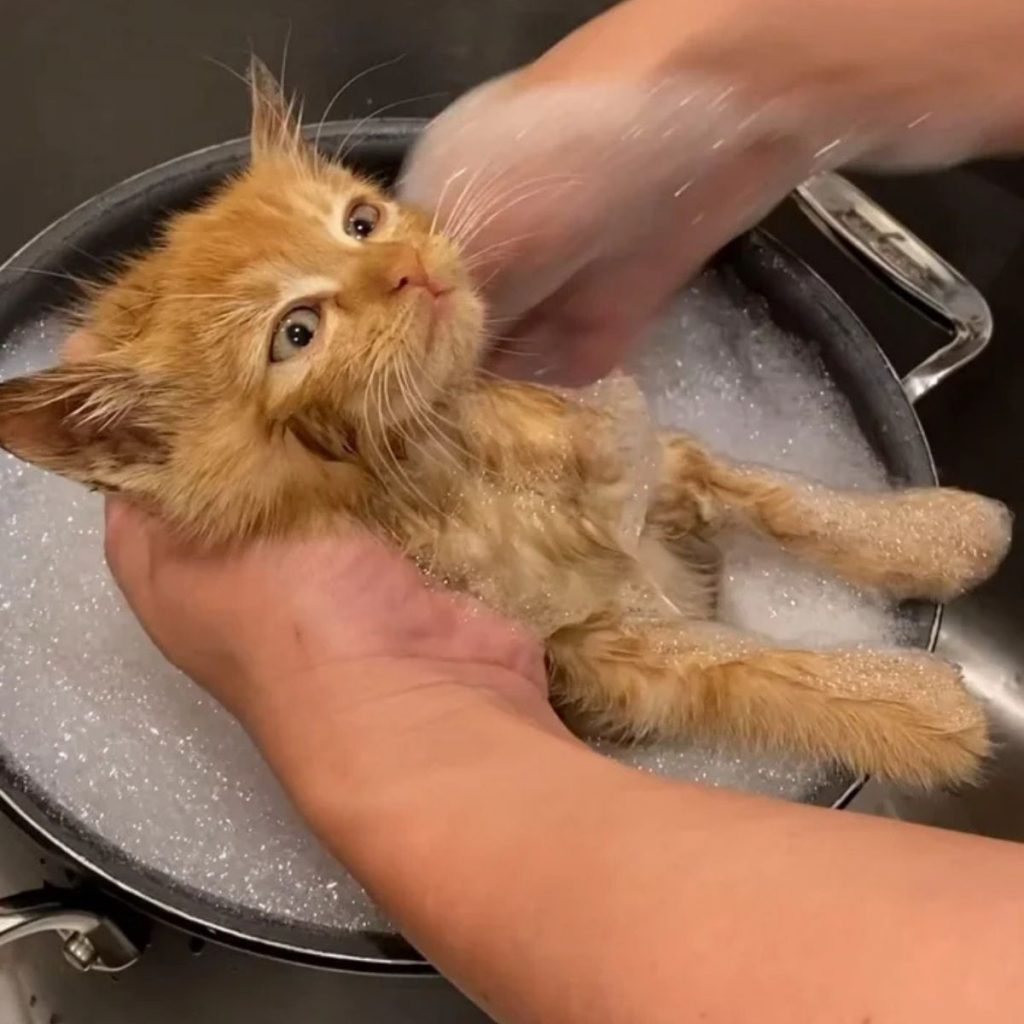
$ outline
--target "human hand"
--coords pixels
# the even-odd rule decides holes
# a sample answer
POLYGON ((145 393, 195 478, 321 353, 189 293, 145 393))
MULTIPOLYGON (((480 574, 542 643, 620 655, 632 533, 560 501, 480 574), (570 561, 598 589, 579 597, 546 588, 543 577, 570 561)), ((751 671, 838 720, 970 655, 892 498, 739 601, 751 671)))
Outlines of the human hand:
POLYGON ((436 211, 437 222, 459 242, 489 301, 495 367, 508 375, 580 385, 608 372, 641 337, 679 287, 722 245, 757 221, 799 183, 817 171, 856 160, 884 167, 929 167, 1018 144, 1024 139, 1024 94, 1012 70, 1024 25, 1021 5, 989 0, 977 15, 948 0, 797 5, 794 0, 724 0, 715 4, 668 0, 627 0, 574 33, 533 64, 470 92, 431 124, 407 165, 400 188, 407 200, 436 211))
POLYGON ((342 757, 347 775, 381 778, 385 761, 415 737, 429 746, 431 733, 451 746, 452 730, 440 727, 446 716, 456 719, 478 703, 496 703, 549 728, 556 721, 548 704, 540 644, 525 632, 462 597, 429 587, 411 564, 364 533, 318 540, 256 543, 236 552, 204 553, 182 544, 164 524, 118 498, 107 504, 106 552, 114 577, 150 637, 169 660, 220 700, 244 724, 293 793, 305 777, 318 785, 325 765, 342 757))
POLYGON ((571 79, 535 87, 529 69, 483 86, 454 105, 433 124, 412 157, 401 187, 406 200, 437 211, 441 226, 462 248, 472 273, 487 294, 493 368, 508 376, 574 386, 590 383, 612 370, 677 290, 721 245, 761 218, 802 178, 807 163, 785 145, 743 127, 719 83, 672 82, 654 91, 645 83, 577 84, 571 79))

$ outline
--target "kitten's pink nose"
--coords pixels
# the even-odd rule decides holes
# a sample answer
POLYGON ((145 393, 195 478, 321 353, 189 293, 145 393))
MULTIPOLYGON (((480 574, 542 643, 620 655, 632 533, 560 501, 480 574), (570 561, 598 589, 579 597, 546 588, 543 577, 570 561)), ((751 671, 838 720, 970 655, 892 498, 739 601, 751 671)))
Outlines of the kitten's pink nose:
POLYGON ((399 245, 396 249, 387 272, 387 278, 392 292, 399 292, 408 288, 420 287, 436 298, 449 290, 431 278, 424 267, 420 256, 416 249, 407 245, 399 245))

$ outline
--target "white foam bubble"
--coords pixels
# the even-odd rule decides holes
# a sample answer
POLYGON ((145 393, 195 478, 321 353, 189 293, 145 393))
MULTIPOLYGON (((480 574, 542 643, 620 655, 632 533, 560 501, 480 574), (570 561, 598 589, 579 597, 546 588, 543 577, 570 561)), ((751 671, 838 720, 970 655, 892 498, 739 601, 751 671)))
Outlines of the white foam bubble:
MULTIPOLYGON (((886 471, 859 430, 850 403, 829 380, 814 345, 785 333, 772 323, 760 301, 752 296, 740 307, 715 278, 705 277, 692 287, 630 366, 650 401, 657 423, 689 433, 713 450, 737 460, 773 467, 833 486, 870 489, 887 487, 886 471)), ((767 543, 747 536, 723 539, 724 564, 719 616, 729 623, 794 644, 820 646, 871 642, 889 644, 899 642, 899 626, 890 606, 788 556, 767 543)))
MULTIPOLYGON (((100 500, 71 484, 0 455, 0 520, 3 524, 3 575, 0 581, 0 735, 7 754, 73 815, 139 863, 167 874, 212 899, 270 917, 336 928, 363 929, 385 925, 359 887, 321 850, 299 821, 244 733, 219 707, 161 660, 121 601, 102 561, 100 500)), ((720 451, 838 483, 881 486, 885 476, 854 424, 849 408, 824 379, 812 355, 756 314, 731 309, 711 283, 704 282, 680 304, 636 368, 661 423, 690 430, 720 451)), ((812 643, 894 639, 895 627, 885 608, 746 540, 728 545, 722 612, 733 622, 784 639, 812 643)), ((822 782, 822 773, 811 767, 683 748, 617 752, 615 756, 646 769, 790 797, 805 796, 822 782)), ((52 361, 61 324, 42 320, 0 347, 0 374, 6 377, 52 361)))

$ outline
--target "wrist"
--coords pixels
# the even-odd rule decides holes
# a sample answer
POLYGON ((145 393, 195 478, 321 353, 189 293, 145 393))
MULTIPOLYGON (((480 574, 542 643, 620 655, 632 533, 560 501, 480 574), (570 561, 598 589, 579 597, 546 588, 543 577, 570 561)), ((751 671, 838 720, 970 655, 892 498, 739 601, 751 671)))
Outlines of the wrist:
POLYGON ((492 665, 406 659, 376 658, 338 662, 283 679, 255 683, 239 718, 311 825, 323 834, 328 824, 333 841, 342 822, 369 819, 398 794, 407 794, 462 773, 470 774, 493 759, 508 737, 548 736, 576 743, 559 720, 538 683, 512 671, 492 665))
POLYGON ((363 776, 346 787, 327 784, 323 775, 304 791, 301 809, 327 849, 346 865, 404 930, 422 913, 431 914, 431 892, 440 877, 463 877, 471 889, 478 866, 487 874, 496 862, 506 862, 513 873, 523 845, 531 843, 532 827, 549 840, 583 805, 603 804, 620 785, 628 787, 655 782, 593 752, 557 722, 512 712, 499 701, 488 701, 446 716, 452 727, 444 742, 412 743, 400 754, 401 766, 363 776))
POLYGON ((523 87, 575 84, 622 84, 643 88, 675 81, 688 90, 718 90, 742 120, 757 118, 771 137, 806 138, 812 155, 820 144, 843 138, 841 159, 871 158, 876 150, 896 163, 927 168, 972 156, 1024 149, 1024 78, 1018 74, 1016 52, 1024 35, 1024 6, 1016 0, 986 0, 979 11, 948 0, 907 0, 895 6, 880 0, 827 0, 809 5, 792 0, 722 0, 713 4, 683 0, 625 0, 557 44, 516 76, 523 87))

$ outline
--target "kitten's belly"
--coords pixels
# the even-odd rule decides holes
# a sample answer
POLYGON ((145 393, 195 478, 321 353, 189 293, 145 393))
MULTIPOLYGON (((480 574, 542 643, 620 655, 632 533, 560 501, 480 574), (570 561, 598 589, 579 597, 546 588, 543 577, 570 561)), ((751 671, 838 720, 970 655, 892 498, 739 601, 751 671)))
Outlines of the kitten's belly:
POLYGON ((587 507, 567 500, 565 495, 537 493, 526 489, 508 492, 482 486, 464 494, 459 513, 447 519, 439 533, 416 545, 418 562, 449 587, 469 593, 493 609, 528 625, 543 637, 566 625, 579 622, 614 601, 624 579, 633 574, 634 560, 613 545, 601 545, 594 540, 603 532, 592 524, 587 507))
POLYGON ((582 622, 594 613, 616 607, 641 615, 681 614, 693 618, 709 618, 714 604, 715 578, 706 565, 693 565, 653 537, 645 536, 627 551, 615 544, 616 530, 596 531, 587 516, 594 509, 531 493, 511 495, 484 492, 479 502, 466 502, 462 514, 449 520, 434 541, 431 558, 421 558, 446 585, 469 593, 495 610, 526 624, 543 637, 566 625, 582 622), (595 534, 611 539, 609 544, 595 542, 595 534))
POLYGON ((562 626, 582 621, 609 602, 615 595, 591 565, 572 560, 566 553, 551 549, 549 535, 532 536, 530 530, 520 530, 510 537, 499 531, 482 533, 466 529, 447 529, 438 542, 440 574, 447 585, 469 593, 495 610, 528 625, 541 636, 548 636, 562 626))
POLYGON ((714 546, 695 540, 678 545, 683 550, 676 550, 655 537, 646 534, 642 537, 637 557, 643 575, 655 600, 655 614, 663 615, 667 612, 688 619, 711 619, 715 612, 721 564, 720 554, 714 546))

